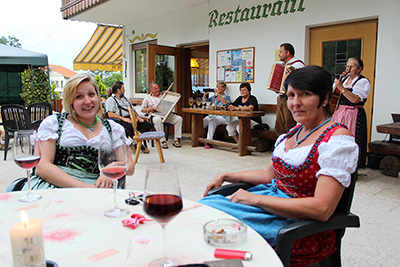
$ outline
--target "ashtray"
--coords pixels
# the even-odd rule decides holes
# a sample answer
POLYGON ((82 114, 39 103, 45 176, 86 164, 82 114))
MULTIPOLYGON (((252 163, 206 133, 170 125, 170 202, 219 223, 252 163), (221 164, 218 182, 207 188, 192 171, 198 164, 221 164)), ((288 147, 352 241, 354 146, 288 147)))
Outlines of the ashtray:
POLYGON ((229 219, 220 219, 216 221, 213 220, 206 223, 203 227, 203 237, 205 242, 211 245, 222 247, 234 246, 242 243, 246 241, 247 237, 247 226, 242 222, 237 220, 229 219))

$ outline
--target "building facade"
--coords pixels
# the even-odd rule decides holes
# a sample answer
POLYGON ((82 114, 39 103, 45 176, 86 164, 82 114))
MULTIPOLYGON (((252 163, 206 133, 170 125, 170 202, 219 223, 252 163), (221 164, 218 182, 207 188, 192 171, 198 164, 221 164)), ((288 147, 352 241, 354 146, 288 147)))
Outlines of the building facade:
MULTIPOLYGON (((343 65, 348 57, 356 55, 363 59, 365 67, 363 73, 371 81, 372 89, 366 105, 369 128, 370 140, 383 140, 385 136, 376 132, 376 125, 391 122, 391 113, 400 113, 400 91, 395 86, 396 68, 389 65, 400 61, 400 54, 395 49, 400 42, 400 33, 396 28, 400 23, 400 17, 397 13, 400 8, 400 0, 354 0, 350 1, 340 0, 333 1, 323 0, 233 0, 229 1, 217 0, 183 0, 165 1, 153 0, 144 2, 123 0, 99 1, 96 5, 67 13, 72 7, 64 3, 62 8, 64 18, 123 26, 123 76, 128 95, 137 98, 144 97, 146 84, 154 80, 156 68, 164 63, 174 70, 174 89, 182 94, 182 100, 179 107, 187 106, 187 99, 192 92, 193 77, 209 80, 204 84, 214 87, 219 79, 229 79, 227 92, 234 100, 239 94, 239 82, 251 78, 252 94, 256 95, 260 103, 272 104, 276 103, 276 93, 266 89, 272 65, 277 61, 277 51, 281 43, 288 42, 294 45, 297 58, 302 59, 306 64, 323 66, 334 75, 340 74, 343 65), (223 55, 228 51, 239 53, 245 63, 233 67, 233 58, 229 69, 223 55), (193 56, 207 66, 195 76, 196 71, 190 70, 190 60, 193 56), (243 54, 250 48, 250 54, 243 54), (249 75, 242 74, 249 69, 249 75)), ((262 121, 274 126, 275 117, 267 114, 262 121)))

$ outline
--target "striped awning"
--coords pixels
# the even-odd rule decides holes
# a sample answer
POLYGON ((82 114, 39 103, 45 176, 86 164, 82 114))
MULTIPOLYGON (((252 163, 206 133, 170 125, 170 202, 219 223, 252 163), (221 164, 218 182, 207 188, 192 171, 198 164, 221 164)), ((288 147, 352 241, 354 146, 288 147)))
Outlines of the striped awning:
POLYGON ((78 70, 82 69, 84 70, 115 71, 122 71, 122 36, 123 32, 122 27, 98 25, 96 30, 87 44, 74 61, 74 70, 78 70))

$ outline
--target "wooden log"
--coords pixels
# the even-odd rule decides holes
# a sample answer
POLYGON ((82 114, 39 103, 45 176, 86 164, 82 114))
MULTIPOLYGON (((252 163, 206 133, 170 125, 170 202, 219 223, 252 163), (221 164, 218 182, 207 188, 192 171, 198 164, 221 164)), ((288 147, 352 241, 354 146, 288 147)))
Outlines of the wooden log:
POLYGON ((396 177, 398 177, 398 174, 400 170, 400 160, 398 157, 392 156, 387 156, 383 158, 380 163, 380 167, 382 174, 389 176, 396 177))

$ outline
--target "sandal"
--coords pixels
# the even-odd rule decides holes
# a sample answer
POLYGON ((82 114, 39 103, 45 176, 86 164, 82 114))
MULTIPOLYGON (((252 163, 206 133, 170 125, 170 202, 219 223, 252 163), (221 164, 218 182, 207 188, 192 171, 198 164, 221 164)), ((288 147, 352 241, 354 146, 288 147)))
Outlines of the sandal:
POLYGON ((173 146, 177 148, 181 148, 181 145, 179 141, 174 140, 173 145, 173 146))
POLYGON ((168 146, 166 141, 162 142, 162 149, 168 149, 168 146))

